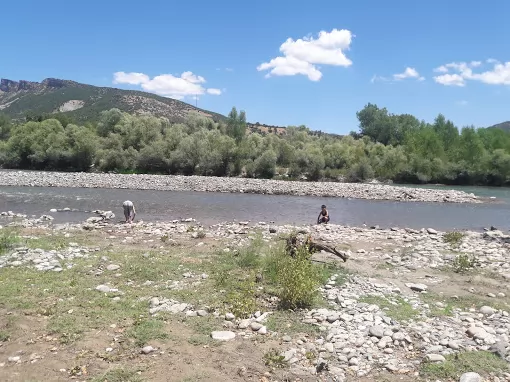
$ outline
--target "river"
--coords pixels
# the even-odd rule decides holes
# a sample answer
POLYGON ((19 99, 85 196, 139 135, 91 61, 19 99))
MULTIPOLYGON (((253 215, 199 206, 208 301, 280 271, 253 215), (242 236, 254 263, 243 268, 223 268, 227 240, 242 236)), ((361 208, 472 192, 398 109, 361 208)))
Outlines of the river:
MULTIPOLYGON (((382 228, 397 226, 417 229, 431 227, 441 230, 481 230, 492 225, 504 230, 508 229, 510 209, 510 190, 501 188, 465 187, 456 187, 461 190, 485 197, 495 196, 500 203, 473 204, 375 201, 356 199, 330 198, 303 196, 281 196, 203 192, 184 192, 83 188, 25 187, 0 186, 0 210, 39 216, 47 213, 54 217, 56 223, 73 222, 81 222, 92 215, 90 211, 98 209, 114 211, 118 219, 123 219, 122 202, 128 199, 135 203, 137 210, 137 218, 146 221, 161 221, 192 217, 204 224, 213 224, 226 221, 274 222, 278 224, 314 224, 322 204, 326 204, 331 216, 331 223, 355 226, 368 225, 378 225, 382 228), (59 209, 69 208, 75 211, 50 213, 52 208, 59 209)), ((439 186, 426 186, 430 188, 439 186)))

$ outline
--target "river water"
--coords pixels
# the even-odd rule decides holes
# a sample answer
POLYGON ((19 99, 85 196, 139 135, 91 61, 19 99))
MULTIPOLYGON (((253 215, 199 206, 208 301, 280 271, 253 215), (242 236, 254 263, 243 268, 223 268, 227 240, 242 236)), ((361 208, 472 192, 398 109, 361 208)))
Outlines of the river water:
POLYGON ((134 201, 137 211, 137 220, 152 221, 164 221, 192 217, 204 224, 211 224, 228 221, 274 222, 278 224, 314 224, 318 215, 321 204, 326 204, 331 216, 331 223, 355 226, 366 225, 379 225, 382 229, 394 226, 416 228, 431 227, 441 230, 465 229, 478 230, 493 225, 503 230, 510 229, 510 190, 497 188, 461 187, 456 188, 485 197, 495 196, 500 203, 476 204, 435 203, 376 201, 354 199, 269 195, 133 190, 33 187, 14 187, 0 186, 0 210, 39 216, 43 214, 52 214, 56 223, 71 222, 80 222, 93 215, 89 212, 97 209, 114 211, 119 220, 123 218, 122 202, 127 199, 134 201), (60 209, 69 208, 76 211, 50 213, 51 208, 60 209))

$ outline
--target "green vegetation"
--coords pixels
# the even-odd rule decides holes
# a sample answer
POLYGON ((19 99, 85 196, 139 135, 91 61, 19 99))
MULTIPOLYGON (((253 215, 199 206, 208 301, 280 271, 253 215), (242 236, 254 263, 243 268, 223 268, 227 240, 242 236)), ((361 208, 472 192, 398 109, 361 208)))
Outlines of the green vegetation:
POLYGON ((503 371, 508 371, 508 365, 505 360, 492 353, 485 351, 475 351, 471 352, 464 352, 445 356, 447 362, 439 363, 423 363, 420 371, 420 375, 427 378, 436 379, 451 379, 458 380, 463 373, 475 371, 481 375, 486 376, 491 373, 500 373, 503 371))
POLYGON ((400 297, 393 297, 391 298, 379 296, 368 295, 362 297, 357 301, 361 302, 376 305, 380 307, 386 314, 389 317, 398 321, 407 321, 415 318, 419 315, 419 311, 415 310, 410 304, 400 297))
POLYGON ((452 247, 456 247, 460 245, 465 235, 464 233, 460 232, 452 231, 454 232, 449 232, 444 234, 443 236, 443 240, 445 243, 449 243, 452 247))
POLYGON ((455 273, 465 273, 471 270, 476 267, 477 261, 476 256, 472 255, 464 254, 460 254, 455 257, 455 258, 452 264, 452 267, 455 273))
POLYGON ((220 176, 234 176, 243 175, 248 177, 296 179, 305 176, 310 180, 342 178, 352 182, 364 181, 374 178, 405 183, 475 184, 500 186, 510 184, 510 132, 495 128, 464 127, 460 130, 441 114, 431 123, 425 123, 408 114, 395 115, 372 104, 367 104, 357 115, 359 122, 359 132, 342 137, 313 132, 303 126, 285 128, 285 134, 280 135, 271 130, 267 133, 248 132, 246 114, 233 108, 227 117, 213 116, 215 120, 191 112, 179 123, 155 116, 132 116, 116 109, 99 112, 86 126, 78 126, 69 113, 48 116, 29 116, 26 123, 15 125, 8 118, 0 117, 0 165, 6 168, 81 171, 97 170, 130 173, 148 173, 220 176))
POLYGON ((285 357, 279 353, 280 352, 276 349, 271 349, 271 350, 264 354, 263 358, 266 366, 274 368, 283 368, 289 365, 288 364, 285 360, 285 357))
POLYGON ((12 249, 19 240, 16 229, 12 228, 3 228, 1 229, 0 230, 0 255, 1 255, 7 252, 12 249))

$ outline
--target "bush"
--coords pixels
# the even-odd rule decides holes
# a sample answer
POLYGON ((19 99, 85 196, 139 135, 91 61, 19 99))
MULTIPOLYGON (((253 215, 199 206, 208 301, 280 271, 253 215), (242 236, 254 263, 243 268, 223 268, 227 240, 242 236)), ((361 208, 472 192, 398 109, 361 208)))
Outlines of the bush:
POLYGON ((443 241, 452 245, 453 246, 457 246, 461 244, 462 240, 465 236, 465 234, 461 232, 457 232, 453 231, 454 232, 449 232, 444 234, 443 237, 443 241))
POLYGON ((304 248, 298 250, 294 258, 288 255, 282 247, 275 250, 268 258, 265 269, 265 273, 268 280, 276 285, 281 307, 286 309, 307 308, 312 305, 318 293, 318 288, 322 279, 320 268, 313 264, 310 260, 310 253, 304 248))
POLYGON ((0 229, 0 255, 5 253, 12 249, 19 240, 19 238, 15 229, 9 228, 2 228, 4 229, 0 229))

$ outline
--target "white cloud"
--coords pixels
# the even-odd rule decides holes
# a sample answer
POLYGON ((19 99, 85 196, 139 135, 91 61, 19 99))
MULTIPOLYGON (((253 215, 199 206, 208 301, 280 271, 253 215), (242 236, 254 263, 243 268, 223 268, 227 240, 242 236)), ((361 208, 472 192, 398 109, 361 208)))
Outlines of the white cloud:
POLYGON ((264 71, 269 70, 265 77, 268 78, 272 76, 291 76, 299 74, 307 76, 312 81, 319 81, 322 77, 322 73, 315 65, 323 65, 347 67, 352 65, 352 61, 346 57, 344 51, 349 50, 350 45, 354 36, 349 30, 341 29, 343 30, 333 29, 331 32, 321 31, 316 39, 312 37, 306 37, 296 40, 289 38, 281 45, 279 50, 283 55, 272 59, 268 62, 263 63, 257 67, 257 71, 264 71))
POLYGON ((207 91, 208 94, 215 95, 221 95, 222 93, 223 92, 219 89, 212 88, 208 88, 207 91))
POLYGON ((486 84, 495 85, 510 85, 510 61, 503 63, 491 58, 484 61, 487 63, 493 65, 492 69, 477 73, 473 73, 473 68, 477 68, 483 65, 482 61, 460 62, 455 62, 443 65, 435 69, 435 71, 444 74, 434 77, 434 79, 437 83, 448 86, 465 86, 468 80, 481 82, 486 84), (450 73, 451 71, 455 73, 450 73))
POLYGON ((206 81, 204 77, 196 75, 190 71, 182 72, 179 78, 170 74, 164 74, 156 76, 151 79, 147 74, 131 72, 133 73, 118 72, 114 73, 113 84, 121 84, 140 85, 143 90, 160 95, 177 99, 182 99, 187 96, 194 96, 201 95, 206 93, 214 95, 221 95, 221 90, 213 88, 206 88, 202 86, 206 81))
POLYGON ((415 79, 418 81, 423 81, 426 79, 422 76, 421 76, 415 68, 407 67, 406 68, 402 73, 393 74, 392 77, 386 77, 374 75, 371 79, 372 84, 373 82, 379 81, 386 82, 401 81, 405 79, 415 79))
POLYGON ((438 83, 447 86, 458 86, 462 87, 465 86, 465 82, 464 78, 460 75, 456 74, 446 74, 434 77, 434 80, 438 83))
POLYGON ((142 73, 137 73, 133 72, 129 73, 121 72, 118 72, 114 73, 114 78, 113 83, 116 84, 122 84, 139 85, 149 81, 150 80, 149 76, 146 75, 142 73))
POLYGON ((419 74, 415 68, 407 67, 404 72, 398 74, 394 74, 393 77, 396 80, 402 80, 408 78, 414 78, 420 81, 426 80, 425 79, 425 78, 419 75, 419 74))

